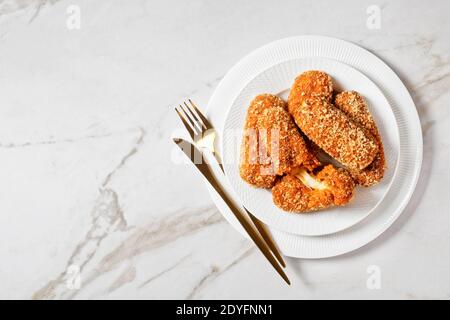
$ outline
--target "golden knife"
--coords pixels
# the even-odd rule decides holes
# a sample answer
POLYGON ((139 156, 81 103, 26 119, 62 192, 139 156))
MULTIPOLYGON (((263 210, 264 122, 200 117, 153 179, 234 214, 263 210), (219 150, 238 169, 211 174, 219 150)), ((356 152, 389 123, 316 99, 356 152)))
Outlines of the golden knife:
MULTIPOLYGON (((217 149, 215 145, 216 137, 216 130, 208 119, 200 110, 191 99, 187 99, 189 103, 185 102, 183 103, 184 107, 180 104, 178 108, 176 106, 175 110, 180 118, 180 119, 191 137, 193 142, 202 149, 207 149, 216 158, 217 162, 223 173, 225 172, 217 149)), ((249 211, 244 207, 246 212, 252 221, 257 230, 265 241, 274 255, 278 260, 282 267, 287 267, 277 247, 265 225, 260 221, 249 211)))
POLYGON ((220 184, 216 179, 209 165, 204 157, 202 152, 191 143, 181 138, 172 139, 182 151, 183 151, 221 197, 233 213, 253 241, 259 249, 269 261, 283 279, 290 285, 290 281, 280 265, 271 253, 269 247, 259 234, 255 230, 238 207, 234 203, 224 190, 220 184))

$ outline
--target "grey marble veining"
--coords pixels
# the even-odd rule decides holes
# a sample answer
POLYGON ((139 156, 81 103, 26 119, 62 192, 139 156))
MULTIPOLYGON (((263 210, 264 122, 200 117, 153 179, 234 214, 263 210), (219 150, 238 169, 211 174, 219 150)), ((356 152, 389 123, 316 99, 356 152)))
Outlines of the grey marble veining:
POLYGON ((431 4, 421 1, 374 2, 350 0, 337 2, 299 1, 247 1, 231 6, 222 1, 131 1, 1 0, 0 5, 0 86, 2 91, 0 117, 0 298, 54 299, 181 298, 189 299, 240 298, 398 298, 405 299, 450 298, 447 284, 450 280, 450 219, 448 215, 450 179, 450 144, 447 137, 450 133, 450 43, 449 2, 441 0, 431 4), (378 55, 396 71, 410 91, 419 112, 424 137, 424 160, 420 181, 408 206, 398 221, 378 239, 361 249, 345 255, 325 260, 287 260, 293 286, 286 287, 254 247, 228 224, 214 206, 199 175, 188 165, 173 163, 173 146, 169 139, 183 131, 172 108, 188 96, 204 107, 215 87, 231 66, 250 51, 273 40, 300 34, 320 34, 337 37, 357 43, 378 55), (369 265, 379 265, 382 277, 382 289, 370 290, 366 285, 369 265), (374 4, 381 8, 381 29, 369 29, 366 25, 368 7, 374 4), (80 14, 80 28, 69 28, 68 23, 77 7, 80 14))

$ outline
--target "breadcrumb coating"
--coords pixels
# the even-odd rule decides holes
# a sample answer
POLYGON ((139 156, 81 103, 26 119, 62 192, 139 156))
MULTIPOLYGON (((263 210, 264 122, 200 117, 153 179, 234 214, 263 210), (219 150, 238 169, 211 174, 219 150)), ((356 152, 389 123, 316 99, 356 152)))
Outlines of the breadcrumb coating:
POLYGON ((306 136, 327 153, 345 166, 352 170, 362 170, 370 164, 378 153, 378 146, 373 136, 365 130, 361 128, 355 123, 342 111, 334 106, 331 102, 333 86, 330 77, 324 73, 319 71, 308 71, 296 78, 289 95, 288 104, 289 111, 297 124, 306 136))
POLYGON ((292 113, 291 106, 302 105, 305 100, 316 97, 319 98, 324 99, 331 102, 333 93, 333 85, 332 80, 330 76, 324 72, 315 70, 314 70, 304 72, 297 77, 292 85, 288 100, 289 111, 292 113))
POLYGON ((288 173, 294 168, 302 166, 312 170, 321 164, 308 149, 293 120, 287 111, 287 103, 275 95, 267 94, 262 94, 254 98, 247 111, 247 115, 244 130, 244 135, 241 146, 240 175, 245 181, 257 187, 266 188, 271 188, 275 183, 276 177, 288 173))
POLYGON ((277 96, 270 94, 262 94, 255 97, 248 108, 241 147, 241 157, 239 167, 241 178, 251 185, 262 188, 272 188, 273 203, 285 211, 307 213, 334 206, 346 205, 353 197, 356 184, 370 186, 380 181, 383 177, 386 166, 382 141, 375 122, 362 96, 354 91, 345 91, 338 94, 333 93, 333 83, 331 77, 323 71, 312 70, 303 73, 296 78, 292 86, 287 103, 277 96), (317 153, 320 148, 348 169, 337 168, 331 164, 325 165, 318 160, 317 153))
POLYGON ((369 166, 361 170, 351 170, 350 172, 357 183, 367 187, 376 184, 383 178, 386 167, 384 151, 382 140, 375 122, 363 97, 357 91, 345 91, 335 95, 335 105, 346 114, 352 121, 372 134, 378 146, 378 152, 375 158, 369 166))
POLYGON ((353 170, 360 170, 368 166, 374 159, 378 152, 378 147, 373 137, 367 134, 364 130, 348 119, 344 113, 325 100, 315 98, 306 100, 301 106, 293 109, 293 115, 297 124, 306 135, 316 144, 327 153, 345 166, 353 170))
POLYGON ((327 165, 315 176, 307 173, 303 170, 287 175, 280 179, 272 189, 272 195, 274 203, 283 210, 291 212, 307 213, 334 206, 347 204, 352 198, 355 184, 349 173, 343 169, 338 169, 331 165, 327 165), (316 181, 312 184, 308 183, 308 179, 305 179, 305 174, 316 181))

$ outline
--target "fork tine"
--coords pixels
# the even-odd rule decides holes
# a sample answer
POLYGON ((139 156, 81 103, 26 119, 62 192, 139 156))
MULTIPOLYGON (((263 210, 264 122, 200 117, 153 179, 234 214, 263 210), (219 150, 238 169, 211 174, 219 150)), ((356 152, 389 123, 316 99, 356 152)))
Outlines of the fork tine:
POLYGON ((185 127, 189 133, 192 139, 194 140, 195 135, 194 130, 188 123, 182 113, 175 107, 175 110, 183 123, 185 127))
POLYGON ((185 102, 184 103, 185 107, 187 108, 192 116, 195 120, 196 122, 199 126, 201 131, 203 131, 203 126, 206 130, 207 129, 206 125, 203 122, 200 117, 196 115, 196 111, 195 113, 190 106, 185 102))
POLYGON ((203 130, 202 131, 202 126, 198 124, 197 117, 193 115, 189 115, 193 113, 189 110, 189 113, 186 111, 184 107, 180 104, 179 106, 180 108, 183 112, 185 116, 188 120, 195 131, 199 131, 200 134, 203 130))
POLYGON ((212 127, 211 123, 209 121, 197 107, 190 98, 188 100, 195 110, 202 120, 203 124, 204 124, 206 129, 211 129, 212 127))

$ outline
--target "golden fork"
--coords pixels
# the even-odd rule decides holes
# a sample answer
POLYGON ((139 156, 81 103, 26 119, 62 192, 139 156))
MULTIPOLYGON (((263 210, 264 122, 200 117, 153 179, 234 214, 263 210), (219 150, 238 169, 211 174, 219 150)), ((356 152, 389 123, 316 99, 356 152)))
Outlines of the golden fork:
MULTIPOLYGON (((184 108, 180 103, 179 108, 175 108, 175 109, 195 144, 201 148, 205 148, 213 154, 217 161, 223 173, 224 171, 221 159, 215 147, 216 131, 210 122, 190 99, 188 99, 189 105, 184 101, 184 108)), ((267 244, 274 255, 282 266, 285 267, 285 263, 274 241, 264 225, 251 213, 244 207, 245 210, 264 240, 267 244)))
POLYGON ((259 249, 269 261, 283 279, 290 285, 290 281, 280 265, 271 253, 267 244, 256 230, 248 219, 244 216, 242 212, 234 202, 227 194, 213 173, 203 154, 194 144, 182 139, 175 138, 174 141, 181 150, 189 157, 192 162, 226 203, 235 216, 253 241, 259 249))

